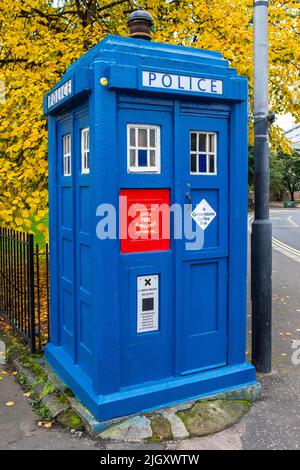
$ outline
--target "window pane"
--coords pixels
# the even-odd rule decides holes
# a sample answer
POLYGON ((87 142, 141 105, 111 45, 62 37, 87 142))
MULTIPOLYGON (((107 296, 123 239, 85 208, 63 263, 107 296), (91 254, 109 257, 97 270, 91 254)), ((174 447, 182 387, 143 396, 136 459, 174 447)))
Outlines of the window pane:
POLYGON ((214 173, 215 171, 215 157, 214 155, 210 155, 209 158, 209 171, 210 173, 214 173))
POLYGON ((197 134, 195 133, 191 133, 191 151, 196 151, 196 150, 197 134))
POLYGON ((66 158, 66 175, 69 175, 70 173, 70 158, 68 155, 66 158))
POLYGON ((150 150, 150 166, 154 167, 156 165, 155 160, 155 152, 154 150, 150 150))
POLYGON ((199 143, 198 146, 199 147, 198 150, 202 152, 206 152, 206 134, 198 134, 199 143))
POLYGON ((207 172, 206 163, 206 155, 200 155, 198 156, 199 160, 199 172, 201 173, 205 173, 207 172))
POLYGON ((134 167, 136 165, 135 160, 136 151, 132 149, 130 151, 130 166, 134 167))
POLYGON ((196 156, 197 155, 193 154, 191 156, 191 172, 197 172, 197 163, 196 156))
POLYGON ((156 147, 156 134, 155 130, 151 129, 150 132, 150 147, 156 147))
POLYGON ((138 129, 138 146, 141 147, 147 147, 147 129, 138 129))
POLYGON ((67 136, 66 134, 63 138, 63 153, 65 156, 68 152, 67 145, 67 136))
POLYGON ((136 132, 134 131, 137 131, 133 128, 131 128, 130 131, 130 144, 131 146, 135 146, 136 144, 135 139, 136 141, 135 136, 136 132))
POLYGON ((70 135, 67 135, 66 138, 66 153, 69 154, 70 152, 70 135))
POLYGON ((215 136, 214 134, 210 134, 209 137, 209 152, 215 152, 215 136))
POLYGON ((90 134, 88 129, 87 134, 87 150, 89 150, 89 134, 90 134))
POLYGON ((138 153, 138 166, 145 167, 147 166, 147 150, 140 150, 139 148, 138 153))
POLYGON ((158 167, 160 166, 160 147, 159 143, 160 137, 160 128, 157 126, 147 125, 139 124, 141 125, 128 124, 127 131, 128 140, 127 147, 128 170, 130 173, 130 168, 135 169, 135 173, 139 168, 141 173, 159 171, 158 167))

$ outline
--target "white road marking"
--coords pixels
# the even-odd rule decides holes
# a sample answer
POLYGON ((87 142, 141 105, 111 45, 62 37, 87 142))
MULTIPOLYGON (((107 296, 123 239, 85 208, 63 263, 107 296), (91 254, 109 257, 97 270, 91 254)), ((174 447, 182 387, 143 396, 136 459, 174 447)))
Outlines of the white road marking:
MULTIPOLYGON (((300 250, 297 249, 293 247, 282 242, 274 237, 272 237, 272 245, 275 250, 280 252, 286 256, 287 256, 295 261, 300 263, 300 250)), ((252 216, 248 218, 248 227, 250 234, 251 232, 251 224, 255 218, 252 216)), ((292 215, 290 215, 287 220, 289 221, 290 225, 292 225, 299 228, 299 227, 292 219, 292 215)), ((277 220, 280 218, 274 217, 274 213, 269 215, 272 220, 277 220)), ((278 212, 276 213, 280 215, 282 214, 286 214, 286 212, 282 211, 284 212, 278 212)))
POLYGON ((292 247, 281 242, 273 237, 272 242, 273 248, 281 253, 299 263, 300 263, 300 251, 292 247))
POLYGON ((300 256, 300 250, 295 249, 297 248, 291 247, 291 246, 284 243, 274 237, 273 236, 272 240, 275 244, 280 246, 284 249, 291 252, 292 253, 300 256))
POLYGON ((288 217, 288 221, 295 227, 299 227, 300 226, 296 224, 292 219, 292 215, 288 217))

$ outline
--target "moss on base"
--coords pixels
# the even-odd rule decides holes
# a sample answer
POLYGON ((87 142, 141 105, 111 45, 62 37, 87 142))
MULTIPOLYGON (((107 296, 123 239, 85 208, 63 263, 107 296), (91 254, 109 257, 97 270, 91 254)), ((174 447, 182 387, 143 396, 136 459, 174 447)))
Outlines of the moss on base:
POLYGON ((204 436, 221 431, 236 423, 248 412, 251 407, 251 403, 246 400, 229 400, 221 399, 219 400, 204 400, 196 402, 190 409, 177 412, 177 416, 182 420, 191 437, 195 437, 204 436))
POLYGON ((84 425, 80 417, 70 408, 69 409, 60 414, 57 418, 57 420, 60 424, 69 429, 82 430, 84 430, 84 425))
POLYGON ((40 399, 44 398, 53 393, 56 391, 56 387, 55 386, 52 382, 48 381, 47 381, 44 386, 42 391, 40 395, 40 399))
POLYGON ((173 439, 172 431, 170 422, 161 415, 159 414, 154 414, 146 417, 150 418, 152 433, 153 433, 152 437, 147 440, 151 442, 156 442, 169 441, 173 439))

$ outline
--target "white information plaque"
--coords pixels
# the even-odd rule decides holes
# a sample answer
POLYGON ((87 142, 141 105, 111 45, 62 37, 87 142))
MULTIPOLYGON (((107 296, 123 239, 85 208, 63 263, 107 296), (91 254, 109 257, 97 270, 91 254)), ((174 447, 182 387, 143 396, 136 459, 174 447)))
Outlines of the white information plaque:
POLYGON ((148 276, 138 276, 137 279, 137 332, 142 333, 156 331, 159 329, 159 301, 158 303, 159 295, 159 275, 150 275, 148 276))

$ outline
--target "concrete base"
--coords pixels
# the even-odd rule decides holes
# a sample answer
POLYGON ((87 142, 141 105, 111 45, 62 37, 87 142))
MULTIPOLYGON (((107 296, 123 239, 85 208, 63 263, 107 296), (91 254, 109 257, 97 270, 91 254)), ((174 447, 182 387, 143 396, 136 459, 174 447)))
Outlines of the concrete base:
MULTIPOLYGON (((189 420, 188 414, 197 404, 206 403, 209 409, 211 403, 213 407, 217 411, 210 424, 205 426, 207 432, 200 434, 200 429, 198 435, 205 435, 222 430, 233 424, 239 420, 243 414, 243 410, 238 402, 251 403, 259 399, 261 395, 261 386, 258 381, 254 384, 229 390, 225 392, 206 396, 204 400, 193 400, 168 407, 158 409, 154 412, 129 416, 110 420, 102 421, 97 420, 75 397, 68 396, 68 400, 72 408, 81 419, 90 435, 105 440, 128 441, 134 442, 170 440, 181 440, 191 437, 191 429, 188 424, 189 420), (187 420, 183 420, 180 416, 182 412, 187 412, 187 420), (159 434, 156 430, 157 425, 159 430, 168 429, 170 431, 159 434), (227 403, 233 402, 234 409, 227 403), (219 408, 221 403, 222 413, 218 412, 219 408), (224 403, 227 402, 226 406, 224 412, 224 403), (156 420, 159 416, 160 421, 156 420)), ((50 368, 47 368, 48 378, 64 393, 65 389, 65 385, 50 368)))
POLYGON ((96 435, 122 421, 128 420, 128 416, 135 416, 141 413, 159 413, 160 408, 167 409, 178 406, 182 409, 187 406, 191 406, 196 401, 202 398, 211 399, 223 398, 248 400, 252 401, 258 397, 260 388, 255 379, 255 370, 251 364, 247 363, 224 367, 187 376, 178 377, 167 381, 161 381, 121 390, 120 392, 104 396, 96 395, 87 379, 78 366, 73 365, 69 358, 65 356, 63 350, 48 345, 46 352, 47 361, 64 383, 74 392, 76 396, 85 406, 78 406, 76 411, 80 414, 91 434, 96 435))
POLYGON ((192 437, 200 437, 219 432, 238 422, 250 408, 252 401, 259 399, 261 394, 261 387, 258 382, 255 385, 234 389, 221 394, 208 396, 203 400, 195 400, 178 404, 178 405, 157 410, 153 413, 129 417, 119 423, 107 421, 106 423, 107 429, 97 433, 97 428, 94 429, 94 435, 105 440, 128 441, 134 442, 149 441, 183 440, 192 437))

